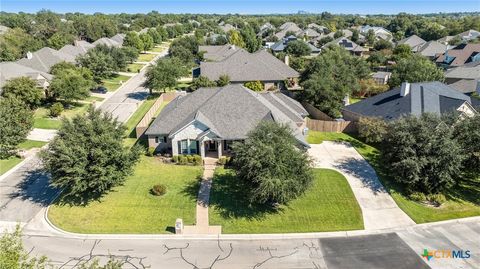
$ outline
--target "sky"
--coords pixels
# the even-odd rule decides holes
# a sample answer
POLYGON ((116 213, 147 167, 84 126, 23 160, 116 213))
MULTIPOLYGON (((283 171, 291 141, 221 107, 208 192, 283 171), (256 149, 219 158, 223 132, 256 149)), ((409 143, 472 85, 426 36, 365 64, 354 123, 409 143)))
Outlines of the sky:
POLYGON ((311 13, 320 13, 326 11, 337 14, 396 14, 400 12, 405 12, 414 14, 448 12, 471 11, 480 11, 480 0, 174 0, 86 0, 0 0, 0 10, 8 12, 36 12, 42 9, 48 9, 60 13, 72 12, 93 13, 97 12, 108 13, 146 13, 153 10, 163 13, 210 13, 225 14, 229 13, 250 14, 295 13, 301 10, 311 13))

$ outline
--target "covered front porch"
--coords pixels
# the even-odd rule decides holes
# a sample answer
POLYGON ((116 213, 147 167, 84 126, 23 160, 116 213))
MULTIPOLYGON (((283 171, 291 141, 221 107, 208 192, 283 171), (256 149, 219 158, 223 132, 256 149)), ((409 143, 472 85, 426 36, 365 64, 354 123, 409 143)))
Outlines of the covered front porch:
POLYGON ((231 145, 235 141, 231 140, 213 139, 209 138, 207 139, 187 139, 176 141, 177 147, 172 147, 173 155, 186 154, 196 154, 201 155, 202 159, 207 157, 212 158, 219 158, 222 156, 231 156, 231 145))

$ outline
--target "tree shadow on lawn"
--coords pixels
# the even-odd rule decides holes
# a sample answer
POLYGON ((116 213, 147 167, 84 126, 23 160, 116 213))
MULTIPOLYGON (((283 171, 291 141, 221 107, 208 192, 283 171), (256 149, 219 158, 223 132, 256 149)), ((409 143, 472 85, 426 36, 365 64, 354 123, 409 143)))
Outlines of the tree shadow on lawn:
POLYGON ((465 201, 472 203, 480 207, 480 178, 476 178, 476 175, 466 175, 460 180, 459 180, 458 184, 446 190, 445 194, 449 200, 460 202, 465 201))
MULTIPOLYGON (((265 218, 269 214, 282 212, 282 208, 267 204, 252 204, 249 200, 248 193, 248 189, 236 176, 234 170, 228 170, 221 174, 215 172, 212 182, 212 188, 210 194, 209 206, 214 207, 221 217, 226 219, 243 218, 250 220, 256 219, 256 220, 265 218)), ((196 198, 200 187, 200 179, 193 184, 188 186, 184 189, 184 193, 196 198)))

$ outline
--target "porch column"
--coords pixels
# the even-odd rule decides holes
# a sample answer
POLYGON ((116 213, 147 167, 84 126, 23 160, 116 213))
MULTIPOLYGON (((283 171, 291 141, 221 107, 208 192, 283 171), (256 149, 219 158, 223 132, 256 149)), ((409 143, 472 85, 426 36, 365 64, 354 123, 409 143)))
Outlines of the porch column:
POLYGON ((179 154, 178 151, 178 140, 174 138, 173 137, 171 141, 172 151, 172 156, 175 156, 179 154))
POLYGON ((191 139, 187 138, 187 153, 190 154, 191 154, 190 149, 190 140, 191 139))
POLYGON ((203 140, 202 139, 199 143, 200 151, 200 156, 203 158, 201 159, 205 158, 205 144, 203 140))
POLYGON ((222 140, 218 140, 217 143, 218 147, 217 148, 218 154, 218 158, 220 158, 222 156, 223 142, 222 140))

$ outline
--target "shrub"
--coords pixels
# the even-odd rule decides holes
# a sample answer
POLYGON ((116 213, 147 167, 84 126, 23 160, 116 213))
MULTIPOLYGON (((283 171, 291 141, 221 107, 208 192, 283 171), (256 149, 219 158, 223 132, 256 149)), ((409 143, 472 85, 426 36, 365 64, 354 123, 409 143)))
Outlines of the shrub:
POLYGON ((414 192, 409 195, 409 197, 411 200, 419 202, 423 202, 427 200, 425 194, 420 192, 414 192))
POLYGON ((220 157, 217 163, 220 165, 225 165, 227 162, 227 160, 225 156, 221 156, 223 157, 220 157))
POLYGON ((443 194, 439 193, 435 194, 430 194, 426 197, 428 201, 429 201, 434 204, 436 205, 434 206, 439 206, 446 202, 446 198, 443 194))
POLYGON ((52 117, 56 117, 60 116, 64 109, 63 105, 61 103, 57 102, 50 107, 49 112, 50 116, 52 117))
POLYGON ((193 155, 194 159, 193 163, 196 165, 201 165, 202 163, 202 159, 200 155, 194 155, 194 157, 193 155))
POLYGON ((245 87, 257 92, 262 91, 264 90, 264 86, 263 86, 262 82, 258 81, 251 81, 249 82, 244 83, 244 84, 245 87))
POLYGON ((187 162, 189 163, 193 163, 194 159, 194 156, 192 155, 186 155, 187 162))
POLYGON ((382 141, 384 137, 387 132, 387 124, 383 119, 378 118, 361 117, 358 123, 358 128, 359 136, 365 139, 366 143, 378 143, 382 141))
POLYGON ((187 163, 187 159, 185 155, 179 155, 178 159, 178 163, 182 165, 188 164, 187 163))
POLYGON ((166 192, 166 186, 162 184, 156 184, 158 185, 154 185, 151 190, 151 193, 156 196, 161 196, 165 194, 166 192))
POLYGON ((147 156, 153 156, 155 152, 155 147, 149 147, 147 151, 147 156))
POLYGON ((176 156, 172 156, 172 162, 178 163, 179 161, 179 155, 174 155, 176 156))

